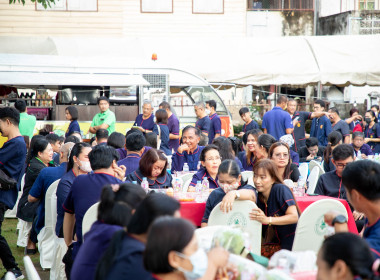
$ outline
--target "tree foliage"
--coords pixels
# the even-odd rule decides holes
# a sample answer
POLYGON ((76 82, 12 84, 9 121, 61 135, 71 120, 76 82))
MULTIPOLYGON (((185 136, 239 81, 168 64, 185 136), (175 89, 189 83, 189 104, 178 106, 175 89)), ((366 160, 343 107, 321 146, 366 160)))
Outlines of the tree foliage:
MULTIPOLYGON (((55 4, 55 0, 30 0, 34 3, 36 2, 40 4, 46 9, 51 7, 51 4, 55 4)), ((9 4, 13 4, 17 2, 22 4, 25 5, 25 0, 9 0, 9 4)))

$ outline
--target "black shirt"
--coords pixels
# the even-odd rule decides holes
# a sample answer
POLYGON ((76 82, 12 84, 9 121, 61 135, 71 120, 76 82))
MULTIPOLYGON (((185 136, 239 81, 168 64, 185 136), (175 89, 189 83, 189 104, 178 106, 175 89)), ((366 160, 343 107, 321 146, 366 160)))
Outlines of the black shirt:
MULTIPOLYGON (((305 159, 310 155, 309 151, 308 151, 306 146, 305 146, 300 149, 299 148, 298 155, 299 153, 300 162, 309 162, 310 160, 305 159)), ((325 147, 321 146, 318 146, 317 158, 318 157, 319 157, 323 158, 323 154, 324 154, 325 147)))
POLYGON ((345 188, 342 182, 342 178, 337 175, 336 171, 331 171, 321 175, 317 183, 316 189, 315 190, 315 194, 323 195, 347 200, 345 189, 345 188))

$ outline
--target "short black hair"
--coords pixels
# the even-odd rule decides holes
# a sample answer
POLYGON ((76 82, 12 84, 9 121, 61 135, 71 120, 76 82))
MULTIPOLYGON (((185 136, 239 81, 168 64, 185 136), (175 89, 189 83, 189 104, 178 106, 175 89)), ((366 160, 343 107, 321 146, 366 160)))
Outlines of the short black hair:
POLYGON ((101 96, 97 99, 97 103, 99 106, 100 101, 104 100, 108 102, 106 103, 110 103, 108 98, 105 96, 101 96))
POLYGON ((74 156, 79 157, 79 155, 83 152, 84 148, 91 148, 91 147, 88 143, 82 142, 77 142, 79 143, 75 143, 75 144, 72 148, 69 154, 69 157, 67 165, 67 171, 70 171, 74 166, 74 160, 73 158, 74 156))
POLYGON ((109 133, 107 129, 98 129, 96 132, 96 139, 108 139, 109 133))
POLYGON ((333 107, 329 108, 329 111, 333 112, 337 114, 339 117, 339 111, 336 107, 333 107))
POLYGON ((171 110, 170 102, 169 104, 167 101, 164 101, 160 103, 159 106, 160 108, 161 106, 161 108, 166 110, 167 109, 171 110))
POLYGON ((64 110, 67 110, 71 116, 72 121, 73 120, 77 120, 78 118, 78 111, 76 107, 74 106, 69 106, 64 110))
POLYGON ((14 125, 18 127, 20 122, 20 113, 15 108, 9 107, 2 107, 4 108, 0 108, 0 119, 3 121, 7 120, 7 119, 14 125))
POLYGON ((380 199, 380 164, 376 162, 369 160, 359 160, 351 163, 347 165, 343 171, 342 176, 342 181, 346 189, 350 192, 354 189, 363 195, 367 199, 372 201, 380 199))
POLYGON ((287 103, 286 102, 288 101, 288 97, 284 95, 279 95, 277 99, 277 104, 287 103))
POLYGON ((200 129, 191 125, 189 125, 185 127, 182 132, 182 134, 183 136, 185 132, 191 129, 194 129, 194 132, 196 136, 201 137, 201 133, 202 134, 200 129))
POLYGON ((89 158, 92 170, 97 171, 95 170, 112 167, 111 166, 114 160, 117 162, 119 159, 119 153, 112 147, 105 145, 96 145, 89 154, 89 158))
POLYGON ((157 134, 153 132, 148 132, 150 133, 146 133, 145 136, 146 141, 145 145, 156 149, 157 147, 157 134))
POLYGON ((308 148, 316 146, 318 146, 318 139, 314 137, 309 137, 311 138, 306 139, 305 144, 306 142, 306 147, 308 148))
POLYGON ((356 137, 360 137, 365 138, 365 134, 363 132, 357 131, 355 132, 353 132, 352 137, 353 141, 356 137))
POLYGON ((248 137, 248 133, 245 133, 242 138, 242 141, 245 146, 247 143, 248 137))
POLYGON ((48 133, 45 137, 48 142, 53 145, 54 144, 60 140, 60 138, 57 134, 51 133, 49 135, 48 133))
POLYGON ((128 137, 130 134, 135 133, 139 133, 143 135, 144 135, 139 129, 135 128, 130 128, 132 129, 128 130, 125 136, 128 137))
POLYGON ((23 100, 17 100, 15 103, 14 107, 21 113, 25 112, 26 110, 26 102, 23 100))
POLYGON ((77 139, 79 138, 73 135, 71 135, 67 137, 64 141, 65 144, 69 142, 75 143, 75 144, 80 142, 80 139, 77 139))
POLYGON ((145 146, 146 142, 146 140, 142 133, 131 133, 131 134, 127 136, 125 144, 128 151, 138 152, 139 151, 145 146))
POLYGON ((319 104, 321 107, 326 109, 326 104, 323 100, 317 99, 319 100, 315 100, 314 103, 315 104, 319 104))
POLYGON ((209 105, 209 107, 215 108, 213 109, 216 110, 217 106, 217 104, 215 100, 209 100, 205 102, 205 103, 209 105))
POLYGON ((205 160, 206 162, 206 153, 211 150, 215 150, 219 152, 219 147, 213 144, 208 144, 210 145, 205 146, 203 150, 201 151, 200 158, 199 160, 204 162, 205 160))
POLYGON ((158 109, 155 113, 156 121, 157 125, 159 123, 167 124, 168 122, 168 115, 166 111, 167 110, 162 109, 158 109))
POLYGON ((108 138, 107 143, 107 145, 114 147, 116 149, 123 148, 126 140, 124 135, 121 133, 117 132, 113 132, 108 138))
POLYGON ((376 108, 377 110, 378 112, 379 110, 379 106, 377 105, 372 105, 371 108, 376 108))
POLYGON ((259 145, 264 147, 265 148, 268 153, 270 148, 275 142, 277 142, 275 138, 272 135, 268 134, 261 134, 258 138, 258 143, 259 145))
POLYGON ((250 112, 248 107, 244 107, 239 110, 239 115, 241 116, 246 113, 250 112))
POLYGON ((345 160, 350 157, 354 158, 354 151, 353 147, 349 144, 338 144, 340 145, 336 146, 332 152, 332 157, 334 161, 345 160))

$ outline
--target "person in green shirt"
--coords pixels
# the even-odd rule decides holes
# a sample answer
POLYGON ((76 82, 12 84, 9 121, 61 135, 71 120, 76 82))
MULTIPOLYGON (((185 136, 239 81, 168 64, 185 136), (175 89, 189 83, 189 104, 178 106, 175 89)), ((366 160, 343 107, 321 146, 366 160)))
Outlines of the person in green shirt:
POLYGON ((89 132, 95 134, 98 129, 107 129, 109 133, 110 134, 115 131, 115 124, 116 120, 115 115, 112 111, 109 110, 109 100, 106 96, 102 96, 98 98, 97 102, 101 112, 95 115, 89 129, 89 132))
POLYGON ((36 116, 27 114, 26 109, 26 102, 23 100, 17 100, 15 103, 14 107, 20 112, 20 121, 19 128, 21 135, 26 136, 28 136, 30 140, 33 136, 34 129, 36 124, 36 116))

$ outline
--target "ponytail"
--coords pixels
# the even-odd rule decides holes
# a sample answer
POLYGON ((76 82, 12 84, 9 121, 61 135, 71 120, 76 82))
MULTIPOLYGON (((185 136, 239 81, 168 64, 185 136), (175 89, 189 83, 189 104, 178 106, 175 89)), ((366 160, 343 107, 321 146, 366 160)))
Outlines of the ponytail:
POLYGON ((332 152, 332 150, 331 143, 327 143, 329 144, 327 145, 325 150, 324 151, 324 162, 328 163, 329 161, 330 156, 332 152))

